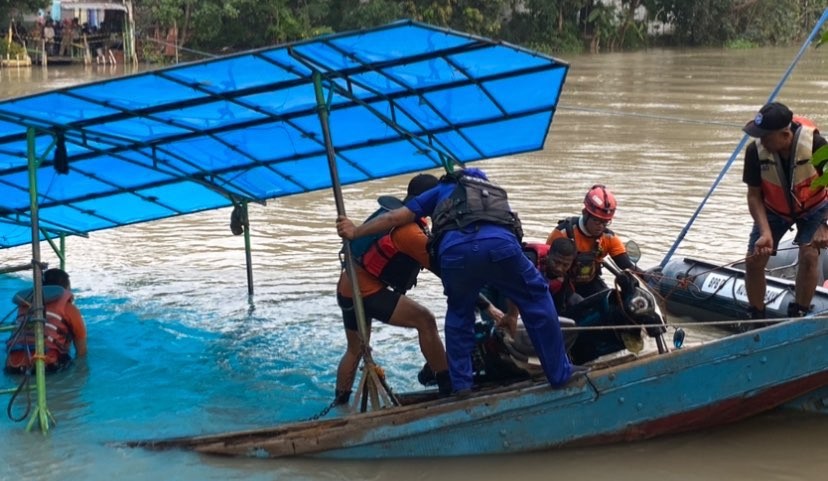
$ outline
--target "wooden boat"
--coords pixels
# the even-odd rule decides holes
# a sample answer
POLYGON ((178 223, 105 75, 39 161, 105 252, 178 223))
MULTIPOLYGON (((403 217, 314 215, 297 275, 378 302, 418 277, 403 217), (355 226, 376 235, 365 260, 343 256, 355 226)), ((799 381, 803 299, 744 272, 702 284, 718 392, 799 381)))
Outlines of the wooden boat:
POLYGON ((576 378, 562 389, 553 389, 539 378, 509 385, 481 388, 468 397, 437 399, 435 393, 402 396, 403 405, 371 412, 224 434, 129 442, 129 446, 157 449, 185 449, 220 455, 264 457, 306 456, 355 459, 455 456, 525 452, 567 446, 578 446, 644 439, 662 435, 718 426, 759 414, 828 386, 828 324, 824 318, 808 318, 784 322, 749 332, 729 335, 717 340, 663 354, 614 360, 576 378))

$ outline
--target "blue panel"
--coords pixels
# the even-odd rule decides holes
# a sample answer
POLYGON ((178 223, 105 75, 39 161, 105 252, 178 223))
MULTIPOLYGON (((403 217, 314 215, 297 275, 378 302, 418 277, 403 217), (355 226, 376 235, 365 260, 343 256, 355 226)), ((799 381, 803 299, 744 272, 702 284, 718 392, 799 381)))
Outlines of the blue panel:
MULTIPOLYGON (((363 98, 378 94, 389 95, 404 91, 406 87, 405 83, 395 78, 378 71, 371 71, 351 76, 353 95, 359 98, 363 98)), ((348 83, 338 78, 338 83, 347 89, 348 83)))
MULTIPOLYGON (((166 217, 177 214, 176 212, 162 207, 152 202, 149 202, 132 193, 126 193, 110 196, 104 204, 99 200, 84 202, 80 202, 73 205, 78 208, 92 211, 114 221, 118 224, 126 224, 149 220, 166 217), (107 204, 118 207, 107 209, 107 204)), ((104 221, 94 221, 93 224, 104 221)))
POLYGON ((239 100, 245 104, 258 107, 274 115, 284 115, 305 110, 313 110, 316 106, 316 100, 313 85, 308 83, 275 91, 242 97, 239 100))
POLYGON ((149 73, 136 76, 122 78, 106 82, 93 84, 86 87, 77 87, 69 90, 75 94, 120 108, 132 110, 156 106, 168 103, 194 99, 207 96, 207 94, 194 89, 149 73))
POLYGON ((354 107, 349 109, 335 110, 330 113, 330 122, 338 127, 331 135, 336 144, 345 146, 349 145, 398 137, 399 133, 372 113, 361 107, 354 107))
POLYGON ((70 169, 69 174, 58 174, 52 167, 37 169, 37 183, 39 196, 42 196, 41 202, 50 202, 71 200, 88 195, 95 195, 107 192, 117 192, 121 188, 112 186, 90 178, 70 169))
POLYGON ((485 93, 475 86, 469 86, 426 94, 425 98, 431 103, 432 108, 451 119, 452 123, 459 124, 495 118, 503 114, 485 93))
POLYGON ((469 139, 465 137, 461 131, 449 131, 448 132, 436 134, 435 137, 439 143, 438 145, 445 145, 453 158, 463 162, 474 160, 478 160, 485 157, 484 153, 475 147, 476 143, 470 143, 469 139))
POLYGON ((168 155, 169 164, 177 167, 186 172, 205 175, 211 172, 221 172, 231 168, 246 165, 255 161, 236 153, 233 144, 224 144, 213 138, 202 137, 170 144, 164 148, 166 152, 177 155, 180 159, 175 159, 168 155))
POLYGON ((312 74, 310 69, 292 56, 286 48, 278 48, 276 49, 267 51, 259 52, 259 55, 282 67, 287 71, 291 72, 298 77, 309 78, 312 74))
POLYGON ((295 74, 287 71, 256 55, 248 54, 227 59, 198 64, 181 68, 173 69, 165 74, 186 84, 216 93, 222 93, 257 87, 262 85, 295 80, 299 77, 295 74))
MULTIPOLYGON (((516 77, 486 82, 481 85, 510 113, 517 113, 528 110, 542 108, 553 108, 557 103, 566 70, 559 68, 522 77, 516 77), (523 88, 528 80, 538 87, 533 89, 523 88)), ((538 129, 543 126, 534 126, 538 129)))
POLYGON ((31 241, 31 228, 26 226, 21 226, 5 222, 6 221, 0 221, 0 245, 5 246, 15 246, 28 243, 31 241))
POLYGON ((448 57, 451 61, 475 78, 503 74, 519 69, 539 67, 550 64, 549 58, 519 50, 492 45, 488 47, 458 54, 448 57))
POLYGON ((410 172, 428 169, 435 167, 433 161, 423 154, 421 149, 406 141, 399 141, 394 143, 348 151, 346 155, 349 160, 356 163, 370 174, 371 178, 379 178, 392 176, 410 172))
POLYGON ((25 135, 27 129, 17 124, 0 120, 0 137, 4 137, 12 135, 25 135))
MULTIPOLYGON (((289 178, 295 178, 300 180, 302 184, 309 190, 314 190, 330 186, 331 181, 327 159, 323 154, 322 156, 305 159, 300 162, 294 161, 290 161, 279 163, 275 168, 289 178)), ((348 167, 347 171, 351 171, 348 167)))
POLYGON ((17 101, 11 101, 0 104, 0 112, 16 113, 53 123, 64 124, 86 119, 92 119, 102 116, 117 113, 117 110, 60 93, 48 93, 42 95, 30 97, 17 101))
MULTIPOLYGON (((43 222, 50 222, 57 226, 77 231, 84 232, 111 227, 119 225, 93 215, 97 207, 106 207, 98 201, 92 201, 85 204, 83 208, 87 210, 87 213, 72 206, 66 205, 62 205, 43 208, 39 211, 40 217, 43 222)), ((111 212, 105 212, 106 215, 111 212)))
POLYGON ((181 182, 174 185, 142 190, 137 193, 149 198, 158 198, 164 205, 185 213, 228 206, 232 205, 231 201, 225 197, 202 185, 192 182, 181 182))
POLYGON ((288 195, 311 190, 309 186, 305 185, 302 178, 294 179, 287 176, 288 174, 282 174, 277 165, 272 167, 256 167, 237 174, 232 177, 232 183, 249 192, 255 193, 262 199, 266 199, 288 195))
POLYGON ((224 101, 217 102, 184 109, 176 110, 154 115, 153 118, 195 129, 207 130, 252 120, 265 118, 265 115, 243 107, 237 104, 224 101))
POLYGON ((110 157, 97 157, 86 161, 72 163, 69 169, 99 178, 103 180, 120 186, 126 189, 131 189, 143 185, 172 180, 172 176, 154 169, 150 169, 127 161, 110 157))
MULTIPOLYGON (((381 29, 366 34, 349 36, 329 41, 334 45, 348 52, 352 52, 363 61, 380 61, 393 60, 405 57, 412 57, 430 52, 451 48, 470 43, 472 39, 455 34, 449 34, 443 31, 434 30, 416 25, 406 25, 395 28, 381 29)), ((325 57, 327 65, 335 69, 342 69, 352 64, 342 59, 335 56, 325 57)))
POLYGON ((13 190, 11 195, 2 199, 2 207, 7 208, 12 210, 23 209, 27 210, 30 205, 29 196, 29 183, 27 170, 19 172, 8 173, 0 177, 3 183, 9 186, 15 186, 19 190, 13 190))
POLYGON ((402 98, 395 100, 396 105, 411 119, 422 127, 417 129, 418 131, 423 129, 430 130, 442 130, 450 127, 449 123, 441 114, 436 111, 426 102, 424 98, 411 96, 402 98))
POLYGON ((469 77, 453 67, 442 58, 432 60, 401 65, 382 70, 382 72, 396 80, 411 89, 423 89, 437 85, 441 85, 454 82, 467 81, 469 77))
POLYGON ((294 127, 283 123, 277 123, 259 126, 242 130, 226 132, 216 136, 231 145, 235 145, 244 154, 256 159, 271 160, 290 158, 300 155, 316 152, 324 152, 324 147, 321 141, 320 125, 318 119, 315 117, 302 121, 303 127, 309 130, 312 135, 305 135, 294 127))
POLYGON ((177 135, 192 132, 192 130, 181 128, 145 118, 137 117, 131 118, 110 123, 104 124, 89 128, 90 131, 102 134, 134 139, 142 142, 146 142, 164 137, 177 135))
POLYGON ((546 132, 533 127, 540 125, 549 125, 551 118, 550 112, 537 115, 492 123, 471 128, 463 129, 463 133, 469 137, 476 139, 475 144, 483 150, 486 157, 496 157, 506 155, 510 153, 538 150, 542 148, 546 132))

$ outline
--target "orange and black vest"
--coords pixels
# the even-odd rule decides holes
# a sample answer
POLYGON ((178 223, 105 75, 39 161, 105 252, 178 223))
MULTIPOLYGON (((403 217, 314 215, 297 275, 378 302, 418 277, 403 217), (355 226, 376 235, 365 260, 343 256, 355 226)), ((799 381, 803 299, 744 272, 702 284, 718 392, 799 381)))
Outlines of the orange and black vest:
MULTIPOLYGON (((603 249, 601 239, 605 236, 610 236, 614 235, 610 229, 605 228, 603 234, 599 237, 593 238, 592 249, 587 252, 578 251, 570 271, 570 277, 571 281, 577 284, 583 284, 591 281, 601 274, 601 264, 606 253, 603 249)), ((574 229, 579 225, 580 217, 576 216, 559 221, 557 228, 564 231, 569 239, 577 246, 574 229)))
MULTIPOLYGON (((57 286, 44 286, 45 319, 44 330, 44 353, 47 359, 47 364, 56 362, 69 354, 72 341, 72 332, 68 323, 64 320, 66 307, 73 299, 72 292, 57 286)), ((34 323, 30 322, 31 289, 26 289, 17 293, 14 298, 14 302, 18 305, 18 313, 16 322, 23 327, 14 333, 7 343, 7 349, 9 354, 7 358, 7 366, 15 368, 29 367, 33 364, 32 357, 35 353, 35 336, 34 323), (13 353, 26 353, 22 357, 13 353)))
MULTIPOLYGON (((370 243, 362 254, 354 254, 355 261, 370 274, 374 276, 389 286, 394 290, 403 294, 415 285, 418 275, 422 268, 419 262, 407 254, 400 252, 392 238, 393 229, 370 243)), ((430 236, 427 224, 419 218, 416 222, 426 235, 430 236)))
POLYGON ((772 153, 765 148, 759 139, 755 141, 761 172, 761 187, 764 201, 766 208, 783 217, 794 220, 804 213, 825 202, 828 197, 825 188, 820 187, 815 189, 811 187, 812 181, 821 175, 812 162, 814 134, 817 130, 804 122, 794 132, 794 139, 790 154, 790 162, 783 162, 778 154, 772 153))

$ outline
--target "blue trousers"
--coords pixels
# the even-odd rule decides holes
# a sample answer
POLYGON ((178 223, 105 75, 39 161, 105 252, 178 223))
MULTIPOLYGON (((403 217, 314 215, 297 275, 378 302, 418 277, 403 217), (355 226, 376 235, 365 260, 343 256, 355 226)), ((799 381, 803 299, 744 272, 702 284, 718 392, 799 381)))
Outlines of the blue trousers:
POLYGON ((479 291, 486 284, 496 287, 518 307, 524 324, 550 384, 557 387, 566 383, 571 375, 571 365, 567 357, 557 314, 545 279, 523 253, 516 239, 512 237, 478 239, 450 246, 440 252, 439 259, 443 284, 447 298, 447 309, 445 321, 446 350, 453 389, 457 391, 471 388, 473 383, 472 354, 475 344, 474 328, 476 299, 479 291))

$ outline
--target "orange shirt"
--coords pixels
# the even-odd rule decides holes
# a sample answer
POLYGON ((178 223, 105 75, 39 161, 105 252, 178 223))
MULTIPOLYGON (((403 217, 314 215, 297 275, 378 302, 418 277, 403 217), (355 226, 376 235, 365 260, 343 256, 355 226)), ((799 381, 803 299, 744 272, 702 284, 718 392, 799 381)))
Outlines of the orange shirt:
MULTIPOLYGON (((393 229, 390 235, 395 247, 401 252, 411 257, 425 268, 429 268, 429 258, 426 248, 428 238, 421 228, 415 223, 411 223, 393 229)), ((357 265, 356 269, 358 282, 362 296, 367 297, 385 288, 386 284, 357 265)), ((338 285, 338 291, 342 296, 350 298, 354 296, 350 280, 343 269, 338 285)))

